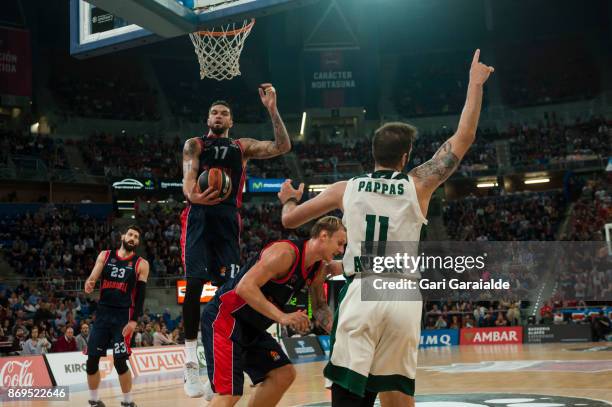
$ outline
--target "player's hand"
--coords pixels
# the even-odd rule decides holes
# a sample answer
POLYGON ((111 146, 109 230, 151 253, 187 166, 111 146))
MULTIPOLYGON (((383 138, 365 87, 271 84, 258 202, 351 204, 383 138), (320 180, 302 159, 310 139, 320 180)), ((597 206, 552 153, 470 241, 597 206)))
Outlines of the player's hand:
POLYGON ((310 327, 310 321, 307 314, 304 310, 300 310, 295 312, 283 315, 283 316, 279 322, 281 325, 290 326, 294 330, 300 333, 303 332, 307 332, 310 327))
POLYGON ((330 334, 332 329, 333 323, 333 316, 330 309, 319 308, 314 312, 314 316, 316 325, 318 326, 326 332, 330 334))
POLYGON ((280 191, 277 195, 279 199, 282 204, 286 203, 289 198, 295 198, 298 202, 301 200, 304 190, 304 183, 300 183, 298 189, 293 188, 292 183, 291 185, 292 179, 287 179, 281 186, 280 191))
POLYGON ((494 68, 490 66, 484 64, 479 61, 480 53, 480 49, 477 49, 474 54, 471 66, 470 73, 470 83, 477 85, 483 85, 489 78, 490 74, 494 72, 494 68))
POLYGON ((214 190, 212 187, 208 187, 204 192, 200 192, 198 185, 196 183, 193 191, 189 194, 188 199, 191 203, 195 204, 208 205, 215 205, 223 201, 219 197, 219 191, 214 190))
POLYGON ((276 92, 275 88, 269 83, 265 83, 260 85, 259 90, 259 94, 263 105, 270 111, 276 109, 276 100, 277 102, 276 92))
POLYGON ((124 327, 122 331, 122 335, 125 337, 126 337, 132 334, 134 331, 137 325, 137 322, 132 320, 130 320, 124 327))
POLYGON ((90 294, 94 291, 96 282, 94 279, 88 278, 85 283, 85 285, 84 289, 85 293, 90 294))

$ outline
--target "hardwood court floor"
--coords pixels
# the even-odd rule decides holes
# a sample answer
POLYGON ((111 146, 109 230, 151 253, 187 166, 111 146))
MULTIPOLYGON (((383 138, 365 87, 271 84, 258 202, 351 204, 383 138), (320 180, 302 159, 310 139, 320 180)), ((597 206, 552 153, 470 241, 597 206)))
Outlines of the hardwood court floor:
MULTIPOLYGON (((484 393, 507 393, 511 400, 506 402, 492 401, 495 406, 527 407, 536 406, 598 406, 607 404, 585 401, 565 404, 557 402, 554 396, 582 397, 595 400, 604 400, 612 403, 612 344, 587 344, 498 345, 424 349, 420 351, 417 379, 417 406, 487 406, 487 404, 472 404, 451 402, 433 403, 430 395, 484 393), (529 403, 530 399, 523 396, 521 401, 521 394, 541 395, 536 402, 529 403)), ((298 375, 296 381, 281 402, 279 406, 299 406, 310 404, 324 406, 330 398, 329 393, 324 388, 324 380, 322 374, 323 362, 296 364, 298 375)), ((207 406, 203 399, 190 399, 183 395, 182 380, 172 379, 138 384, 133 390, 135 402, 141 407, 178 407, 207 406)), ((71 392, 70 402, 13 402, 10 406, 87 406, 88 393, 84 391, 71 392)), ((101 389, 101 396, 108 407, 120 405, 120 391, 118 387, 101 389)), ((245 384, 245 396, 238 406, 246 406, 251 389, 245 384)))

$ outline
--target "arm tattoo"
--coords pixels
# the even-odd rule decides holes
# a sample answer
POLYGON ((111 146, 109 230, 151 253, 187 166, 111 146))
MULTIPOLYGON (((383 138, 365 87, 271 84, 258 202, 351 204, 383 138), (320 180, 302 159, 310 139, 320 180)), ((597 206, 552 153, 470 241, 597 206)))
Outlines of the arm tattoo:
POLYGON ((325 329, 328 325, 333 319, 333 314, 330 308, 327 304, 325 297, 324 291, 322 286, 317 286, 311 288, 311 298, 313 311, 313 315, 317 324, 321 327, 325 329))
POLYGON ((275 139, 274 141, 260 141, 251 139, 251 143, 246 152, 247 158, 262 159, 275 157, 290 151, 291 147, 291 142, 284 123, 279 113, 275 110, 271 115, 275 139))
POLYGON ((413 174, 416 177, 429 182, 439 185, 448 179, 457 168, 459 164, 460 160, 452 151, 452 146, 447 140, 439 149, 431 159, 420 166, 414 169, 413 174))
POLYGON ((194 168, 194 160, 196 159, 197 149, 197 145, 198 147, 197 141, 193 139, 188 139, 185 144, 183 151, 183 175, 185 176, 193 172, 197 172, 197 168, 194 168))

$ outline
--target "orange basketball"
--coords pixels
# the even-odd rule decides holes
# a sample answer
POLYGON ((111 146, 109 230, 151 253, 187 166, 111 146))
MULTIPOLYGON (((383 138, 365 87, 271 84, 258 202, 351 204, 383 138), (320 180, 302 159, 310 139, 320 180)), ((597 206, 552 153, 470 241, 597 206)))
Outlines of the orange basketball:
POLYGON ((227 198, 230 194, 232 189, 231 179, 226 172, 219 168, 214 167, 207 170, 205 170, 200 176, 198 180, 198 184, 201 191, 203 192, 210 187, 212 187, 214 191, 219 191, 219 197, 223 200, 227 198))

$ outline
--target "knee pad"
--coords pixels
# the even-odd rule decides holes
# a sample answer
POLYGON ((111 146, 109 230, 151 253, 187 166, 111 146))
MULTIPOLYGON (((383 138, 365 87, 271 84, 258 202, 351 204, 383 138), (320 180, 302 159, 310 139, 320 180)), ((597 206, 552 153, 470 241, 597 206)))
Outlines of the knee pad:
POLYGON ((99 368, 99 364, 100 356, 88 356, 86 363, 86 372, 88 375, 92 375, 98 372, 99 368))
POLYGON ((121 375, 125 373, 129 370, 127 363, 127 357, 123 356, 124 357, 115 357, 114 360, 114 365, 116 370, 119 375, 121 375))

